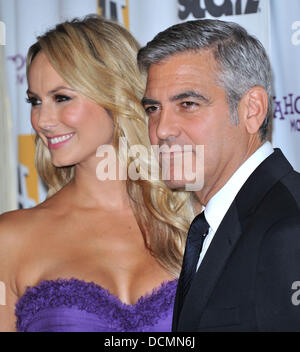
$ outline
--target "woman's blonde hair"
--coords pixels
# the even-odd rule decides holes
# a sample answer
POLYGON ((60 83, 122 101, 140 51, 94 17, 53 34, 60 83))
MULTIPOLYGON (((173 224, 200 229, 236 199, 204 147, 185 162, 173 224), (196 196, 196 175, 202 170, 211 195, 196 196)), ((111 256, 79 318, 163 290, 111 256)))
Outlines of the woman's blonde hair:
MULTIPOLYGON (((76 19, 59 24, 53 29, 38 37, 37 42, 30 47, 27 58, 27 76, 34 57, 41 51, 45 54, 51 64, 61 77, 73 88, 109 111, 114 123, 113 145, 119 156, 118 146, 120 137, 125 137, 129 148, 134 145, 144 145, 150 153, 151 147, 147 131, 147 118, 140 102, 142 98, 146 82, 139 72, 136 61, 136 57, 139 46, 137 42, 129 32, 118 24, 95 15, 89 15, 82 20, 76 19)), ((160 264, 164 268, 175 276, 179 275, 187 230, 193 215, 188 193, 182 192, 171 192, 162 181, 153 181, 149 176, 136 181, 127 178, 127 188, 132 208, 144 238, 147 247, 160 264)), ((74 176, 74 166, 62 167, 55 167, 51 162, 49 150, 37 135, 36 140, 36 165, 39 175, 49 188, 48 196, 52 195, 66 185, 74 176)), ((127 166, 132 162, 132 158, 128 157, 124 162, 127 166)), ((148 174, 150 166, 146 160, 148 174)))

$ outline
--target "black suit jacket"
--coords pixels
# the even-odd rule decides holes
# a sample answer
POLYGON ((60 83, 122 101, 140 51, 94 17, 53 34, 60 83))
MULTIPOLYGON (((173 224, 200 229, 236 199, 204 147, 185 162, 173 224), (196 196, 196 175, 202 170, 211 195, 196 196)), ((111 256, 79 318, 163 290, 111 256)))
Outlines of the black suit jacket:
POLYGON ((297 283, 300 279, 300 174, 294 171, 280 150, 275 148, 274 153, 261 163, 248 179, 235 198, 219 227, 206 253, 182 306, 180 290, 181 290, 181 281, 180 277, 176 295, 173 320, 173 331, 300 331, 300 299, 300 289, 297 300, 297 283))

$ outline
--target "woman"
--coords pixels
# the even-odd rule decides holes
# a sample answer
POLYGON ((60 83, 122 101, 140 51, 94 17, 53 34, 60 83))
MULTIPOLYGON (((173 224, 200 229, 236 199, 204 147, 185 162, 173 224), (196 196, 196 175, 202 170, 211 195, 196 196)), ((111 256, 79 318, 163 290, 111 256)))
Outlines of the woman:
MULTIPOLYGON (((173 303, 188 224, 193 215, 185 194, 172 194, 161 182, 145 177, 141 180, 107 179, 99 181, 99 162, 106 161, 97 154, 98 146, 113 146, 123 165, 127 166, 133 161, 119 147, 119 140, 127 141, 127 146, 144 145, 150 153, 145 116, 140 102, 144 89, 144 82, 140 76, 136 63, 137 43, 127 30, 114 23, 95 16, 89 16, 81 21, 77 19, 58 25, 41 37, 29 50, 27 59, 28 101, 32 106, 31 121, 37 135, 36 163, 39 174, 49 187, 48 199, 35 208, 3 214, 0 220, 0 279, 6 286, 6 306, 0 306, 0 330, 37 331, 170 331, 173 303)), ((150 173, 145 168, 139 172, 150 173)))

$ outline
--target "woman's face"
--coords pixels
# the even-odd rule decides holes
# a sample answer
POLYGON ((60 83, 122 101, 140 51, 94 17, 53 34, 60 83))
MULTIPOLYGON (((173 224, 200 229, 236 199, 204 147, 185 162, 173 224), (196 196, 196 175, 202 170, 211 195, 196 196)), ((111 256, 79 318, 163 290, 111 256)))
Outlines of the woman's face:
POLYGON ((31 113, 31 122, 33 127, 44 143, 49 148, 51 155, 53 164, 58 167, 93 162, 96 160, 96 151, 99 146, 107 144, 111 144, 113 133, 113 123, 112 119, 104 108, 81 94, 67 84, 58 74, 54 69, 43 52, 39 52, 34 59, 29 70, 28 85, 28 101, 32 104, 31 113))

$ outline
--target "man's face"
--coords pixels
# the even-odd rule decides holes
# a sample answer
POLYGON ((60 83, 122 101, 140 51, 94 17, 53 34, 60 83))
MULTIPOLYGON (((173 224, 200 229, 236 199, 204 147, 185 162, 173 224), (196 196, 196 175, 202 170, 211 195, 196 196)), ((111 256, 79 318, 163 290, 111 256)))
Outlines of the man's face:
MULTIPOLYGON (((207 50, 199 52, 187 52, 174 55, 156 64, 151 65, 148 74, 148 80, 143 105, 149 117, 149 134, 152 145, 166 146, 178 145, 182 146, 187 145, 192 146, 192 152, 186 152, 191 154, 193 172, 197 172, 196 167, 196 145, 204 145, 204 185, 199 194, 203 201, 210 198, 216 191, 222 187, 227 180, 240 165, 247 151, 248 137, 243 121, 237 125, 233 125, 230 116, 230 112, 225 90, 217 82, 218 66, 211 52, 207 50)), ((171 159, 170 168, 171 179, 165 182, 172 188, 182 188, 191 183, 184 177, 180 180, 176 180, 172 175, 176 157, 180 156, 184 157, 184 153, 169 153, 168 157, 171 159)), ((160 164, 164 163, 164 157, 161 157, 160 164)))

